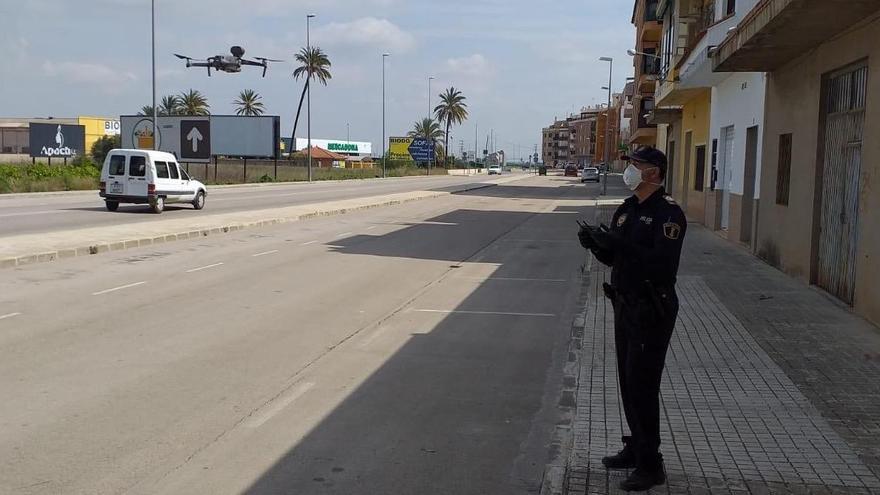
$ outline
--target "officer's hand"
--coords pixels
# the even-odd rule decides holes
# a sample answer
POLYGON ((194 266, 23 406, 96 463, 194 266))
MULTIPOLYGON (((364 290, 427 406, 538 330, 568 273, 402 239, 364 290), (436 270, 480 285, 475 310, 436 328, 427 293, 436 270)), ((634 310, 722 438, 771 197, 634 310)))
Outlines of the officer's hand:
POLYGON ((618 251, 623 243, 623 240, 621 236, 615 232, 599 230, 595 230, 590 233, 591 238, 599 248, 609 251, 618 251))
POLYGON ((597 246, 591 235, 589 230, 585 228, 581 228, 578 233, 578 237, 581 244, 585 249, 590 250, 597 246))

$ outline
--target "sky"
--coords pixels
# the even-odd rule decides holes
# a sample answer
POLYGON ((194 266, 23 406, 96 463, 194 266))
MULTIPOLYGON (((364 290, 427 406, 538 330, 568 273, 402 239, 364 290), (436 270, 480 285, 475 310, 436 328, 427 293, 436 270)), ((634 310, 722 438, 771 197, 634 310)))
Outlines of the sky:
MULTIPOLYGON (((303 82, 293 79, 293 54, 306 44, 306 13, 317 15, 311 22, 311 44, 322 48, 333 62, 328 86, 312 86, 312 138, 347 139, 347 124, 353 141, 371 141, 378 152, 382 134, 382 52, 391 54, 386 63, 386 136, 405 135, 428 111, 428 76, 436 77, 431 84, 433 106, 442 90, 452 85, 464 93, 470 116, 463 125, 452 128, 450 149, 474 150, 475 130, 481 150, 491 129, 495 131, 497 147, 513 159, 532 153, 541 140, 541 128, 582 107, 607 101, 608 63, 597 60, 602 56, 614 57, 613 88, 618 92, 633 73, 632 59, 625 52, 634 45, 635 30, 631 23, 632 1, 626 0, 182 0, 156 0, 157 91, 160 96, 195 89, 207 96, 213 114, 232 114, 232 102, 243 89, 252 89, 261 94, 268 114, 282 117, 282 134, 289 137, 303 82), (247 57, 259 56, 287 60, 270 66, 266 79, 260 77, 261 68, 246 68, 239 74, 218 73, 209 78, 204 69, 188 68, 172 54, 180 53, 197 58, 228 53, 230 45, 244 46, 247 57)), ((1 66, 0 117, 58 117, 130 115, 151 102, 151 33, 149 0, 0 0, 0 41, 6 52, 1 66)), ((304 116, 296 136, 305 137, 304 116)))

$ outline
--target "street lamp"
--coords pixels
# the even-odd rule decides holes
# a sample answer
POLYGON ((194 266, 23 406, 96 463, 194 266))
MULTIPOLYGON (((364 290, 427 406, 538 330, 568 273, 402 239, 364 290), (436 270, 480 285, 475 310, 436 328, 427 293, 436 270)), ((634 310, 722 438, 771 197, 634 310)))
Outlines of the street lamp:
POLYGON ((634 50, 628 48, 627 53, 628 55, 633 57, 637 55, 660 59, 661 57, 655 54, 651 54, 634 50))
MULTIPOLYGON (((311 133, 310 106, 310 84, 312 76, 311 65, 311 60, 307 60, 307 65, 307 78, 307 129, 308 181, 312 182, 313 178, 312 169, 312 156, 311 133)), ((310 20, 316 16, 313 14, 307 14, 307 56, 311 57, 310 34, 310 20)))
MULTIPOLYGON (((432 76, 428 76, 428 111, 427 118, 432 121, 431 102, 431 82, 436 78, 432 76)), ((429 176, 430 174, 433 160, 429 159, 427 172, 429 176)), ((427 139, 431 142, 432 146, 434 145, 432 136, 426 135, 426 139, 427 139)), ((426 129, 426 134, 428 133, 428 129, 426 129)))
POLYGON ((383 173, 382 177, 386 179, 386 160, 387 156, 386 139, 386 134, 385 121, 386 117, 385 96, 386 91, 385 86, 385 72, 386 60, 391 54, 384 53, 382 56, 382 138, 383 160, 383 173))
POLYGON ((158 150, 157 114, 156 102, 157 98, 156 85, 156 48, 155 25, 156 16, 155 9, 155 0, 151 0, 151 20, 152 42, 152 102, 153 114, 152 118, 153 130, 153 150, 158 150))
POLYGON ((610 158, 611 138, 610 127, 611 99, 612 76, 613 70, 613 58, 609 57, 600 57, 599 61, 609 62, 609 77, 608 86, 601 89, 608 89, 608 96, 606 112, 606 125, 605 150, 605 165, 603 173, 603 191, 602 196, 607 195, 607 181, 610 158))

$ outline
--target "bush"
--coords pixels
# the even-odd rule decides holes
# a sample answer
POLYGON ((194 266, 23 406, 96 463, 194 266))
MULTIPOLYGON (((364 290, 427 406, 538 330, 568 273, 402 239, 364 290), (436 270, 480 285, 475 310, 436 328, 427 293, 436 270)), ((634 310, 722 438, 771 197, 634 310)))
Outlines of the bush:
POLYGON ((259 178, 259 182, 262 183, 274 182, 275 181, 273 177, 268 175, 269 174, 264 174, 259 178))
POLYGON ((121 147, 121 135, 116 135, 114 136, 103 136, 94 143, 91 149, 91 156, 96 162, 102 165, 107 154, 113 149, 121 147))

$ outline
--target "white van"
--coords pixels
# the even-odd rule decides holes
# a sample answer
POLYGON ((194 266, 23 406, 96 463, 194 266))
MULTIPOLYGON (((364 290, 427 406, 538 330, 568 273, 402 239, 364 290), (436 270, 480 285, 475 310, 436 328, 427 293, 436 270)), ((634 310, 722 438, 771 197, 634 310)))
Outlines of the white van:
POLYGON ((205 204, 207 191, 205 185, 197 180, 190 178, 184 169, 179 166, 174 155, 159 151, 124 149, 114 149, 107 154, 102 169, 100 187, 100 195, 105 201, 108 211, 116 211, 120 203, 149 204, 153 212, 162 213, 166 203, 191 203, 196 210, 202 209, 205 204))

